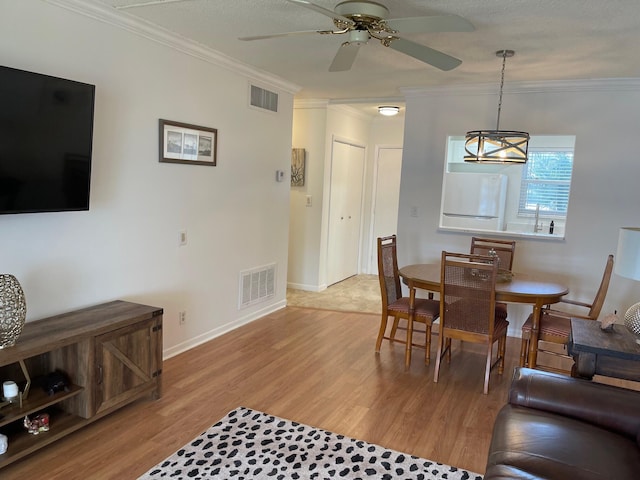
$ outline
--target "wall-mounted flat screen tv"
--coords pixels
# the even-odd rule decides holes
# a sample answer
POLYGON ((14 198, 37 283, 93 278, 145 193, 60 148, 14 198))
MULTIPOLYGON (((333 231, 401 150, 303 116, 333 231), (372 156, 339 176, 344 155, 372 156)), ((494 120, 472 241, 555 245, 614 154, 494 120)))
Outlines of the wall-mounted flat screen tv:
POLYGON ((0 214, 89 210, 89 203, 95 86, 71 80, 0 66, 0 214))

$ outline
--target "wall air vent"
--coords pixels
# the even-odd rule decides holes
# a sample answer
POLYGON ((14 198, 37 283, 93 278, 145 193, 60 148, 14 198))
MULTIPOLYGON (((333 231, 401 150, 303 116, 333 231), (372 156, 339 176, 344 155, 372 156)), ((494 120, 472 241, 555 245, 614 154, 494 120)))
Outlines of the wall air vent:
POLYGON ((278 94, 254 85, 250 85, 250 104, 255 107, 268 110, 274 112, 278 112, 278 94))
POLYGON ((276 264, 272 264, 266 266, 240 272, 239 309, 244 308, 272 297, 275 295, 275 282, 276 264))

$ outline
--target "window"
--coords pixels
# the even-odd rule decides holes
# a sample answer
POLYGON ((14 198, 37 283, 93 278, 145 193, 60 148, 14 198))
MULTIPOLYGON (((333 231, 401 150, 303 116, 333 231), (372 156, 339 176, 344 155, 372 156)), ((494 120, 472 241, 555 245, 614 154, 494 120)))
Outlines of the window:
POLYGON ((446 230, 461 230, 469 232, 503 232, 511 235, 534 236, 542 238, 564 238, 566 225, 576 137, 572 135, 532 135, 529 142, 528 161, 524 164, 479 164, 463 162, 464 136, 451 136, 447 138, 439 227, 446 230), (480 188, 484 183, 493 181, 498 177, 501 188, 497 189, 493 186, 480 188), (467 186, 453 178, 469 176, 475 178, 467 186), (554 233, 550 235, 548 225, 554 219, 554 233), (538 210, 538 224, 534 221, 538 210), (481 197, 479 189, 483 192, 481 197))
POLYGON ((534 216, 536 211, 539 207, 540 216, 562 219, 566 218, 570 189, 573 161, 573 148, 536 148, 528 151, 528 160, 522 171, 522 176, 518 212, 519 216, 534 216))

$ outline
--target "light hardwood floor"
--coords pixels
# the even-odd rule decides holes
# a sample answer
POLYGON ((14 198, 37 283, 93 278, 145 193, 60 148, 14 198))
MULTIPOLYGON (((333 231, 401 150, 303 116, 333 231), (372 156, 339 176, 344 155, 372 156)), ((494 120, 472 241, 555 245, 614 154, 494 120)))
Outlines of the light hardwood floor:
MULTIPOLYGON (((482 395, 484 356, 475 345, 455 343, 451 364, 442 366, 439 383, 433 383, 433 364, 424 367, 422 350, 415 349, 410 370, 404 370, 404 345, 384 342, 380 354, 375 354, 374 348, 379 322, 378 315, 288 307, 166 361, 163 370, 163 395, 161 399, 139 401, 0 471, 2 480, 36 478, 59 479, 134 479, 184 445, 234 408, 244 406, 440 462, 483 473, 495 415, 505 401, 511 374, 518 360, 520 339, 508 338, 505 375, 492 372, 489 395, 482 395)), ((437 340, 434 336, 432 358, 436 356, 437 340)))

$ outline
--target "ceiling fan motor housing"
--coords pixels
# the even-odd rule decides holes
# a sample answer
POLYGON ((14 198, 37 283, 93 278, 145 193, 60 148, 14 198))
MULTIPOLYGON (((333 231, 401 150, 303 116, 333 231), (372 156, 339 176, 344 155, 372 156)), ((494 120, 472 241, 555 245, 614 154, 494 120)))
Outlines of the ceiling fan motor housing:
POLYGON ((365 24, 374 22, 388 18, 389 10, 383 5, 369 1, 359 1, 349 0, 337 4, 334 11, 338 14, 351 19, 355 22, 365 24))

